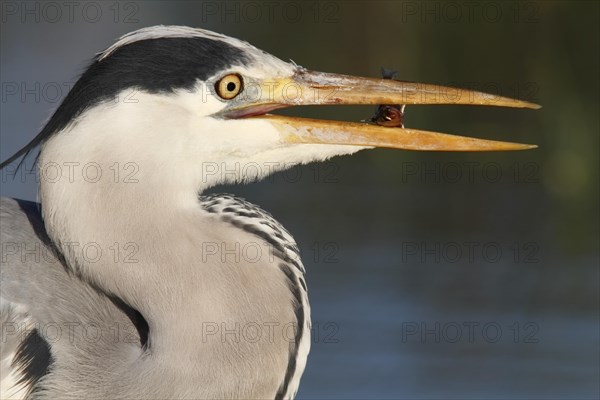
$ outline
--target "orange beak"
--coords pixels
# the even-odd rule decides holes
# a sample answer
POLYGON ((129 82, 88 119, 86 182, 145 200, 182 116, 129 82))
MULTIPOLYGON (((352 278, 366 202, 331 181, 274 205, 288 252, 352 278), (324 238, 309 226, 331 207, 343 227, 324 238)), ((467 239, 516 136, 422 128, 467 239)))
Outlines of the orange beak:
POLYGON ((405 82, 387 79, 366 78, 310 71, 299 68, 292 77, 279 78, 255 83, 255 93, 250 101, 243 101, 226 110, 224 114, 225 118, 259 118, 269 122, 282 132, 287 143, 311 143, 362 146, 431 151, 492 151, 535 149, 535 145, 485 140, 441 133, 396 127, 388 127, 362 122, 349 122, 311 119, 266 114, 266 112, 279 108, 302 105, 367 105, 390 104, 414 105, 421 104, 450 104, 496 106, 537 109, 541 107, 536 104, 474 91, 427 84, 405 82))

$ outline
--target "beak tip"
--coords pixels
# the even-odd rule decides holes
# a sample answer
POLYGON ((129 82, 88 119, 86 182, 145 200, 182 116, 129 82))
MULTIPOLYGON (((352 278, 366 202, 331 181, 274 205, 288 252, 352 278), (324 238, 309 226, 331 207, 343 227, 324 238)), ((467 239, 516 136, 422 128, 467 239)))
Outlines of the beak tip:
POLYGON ((532 144, 519 144, 518 147, 514 148, 514 150, 530 150, 537 149, 538 147, 538 145, 532 144))

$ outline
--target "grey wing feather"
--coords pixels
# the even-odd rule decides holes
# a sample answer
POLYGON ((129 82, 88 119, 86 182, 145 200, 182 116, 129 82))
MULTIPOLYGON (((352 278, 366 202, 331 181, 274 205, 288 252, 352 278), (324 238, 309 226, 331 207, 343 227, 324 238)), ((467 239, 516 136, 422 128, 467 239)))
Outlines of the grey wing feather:
POLYGON ((2 324, 1 336, 2 348, 0 352, 0 394, 1 398, 23 398, 29 394, 38 380, 46 374, 51 361, 47 344, 37 333, 36 326, 38 325, 31 313, 36 304, 43 304, 47 299, 42 288, 47 275, 38 273, 45 268, 41 261, 42 252, 51 251, 47 241, 36 232, 45 232, 35 203, 18 201, 6 198, 0 198, 1 243, 2 253, 0 272, 0 320, 2 324))
POLYGON ((109 367, 96 359, 90 365, 90 358, 97 354, 115 354, 140 342, 140 333, 131 318, 130 312, 93 286, 71 273, 46 234, 38 203, 0 197, 0 213, 2 257, 0 269, 0 319, 2 323, 1 380, 1 398, 52 398, 52 393, 63 393, 67 387, 75 396, 95 395, 84 391, 91 385, 77 387, 84 381, 81 376, 102 376, 109 367), (124 328, 118 334, 127 335, 127 340, 100 340, 92 342, 85 339, 83 329, 87 326, 94 326, 108 333, 115 325, 124 328), (43 393, 35 393, 43 385, 43 393), (89 371, 95 367, 99 371, 89 371))

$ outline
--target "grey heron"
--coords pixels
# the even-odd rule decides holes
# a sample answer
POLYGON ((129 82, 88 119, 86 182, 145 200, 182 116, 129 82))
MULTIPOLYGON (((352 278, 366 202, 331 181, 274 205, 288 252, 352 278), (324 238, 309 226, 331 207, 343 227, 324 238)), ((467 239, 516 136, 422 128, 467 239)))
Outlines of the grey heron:
POLYGON ((208 398, 294 398, 310 348, 310 309, 299 250, 292 236, 264 210, 233 196, 202 194, 216 184, 248 182, 289 167, 375 147, 421 150, 475 151, 528 149, 533 146, 371 124, 297 118, 267 114, 274 109, 298 105, 387 104, 477 104, 537 109, 535 104, 477 92, 430 85, 316 72, 281 60, 242 41, 205 30, 173 26, 157 26, 131 32, 96 56, 38 135, 30 143, 0 165, 2 169, 41 144, 37 167, 40 175, 39 204, 6 198, 1 199, 2 243, 1 290, 2 349, 1 354, 2 398, 27 397, 34 399, 129 398, 191 399, 208 398), (250 258, 230 253, 251 243, 262 256, 250 258))

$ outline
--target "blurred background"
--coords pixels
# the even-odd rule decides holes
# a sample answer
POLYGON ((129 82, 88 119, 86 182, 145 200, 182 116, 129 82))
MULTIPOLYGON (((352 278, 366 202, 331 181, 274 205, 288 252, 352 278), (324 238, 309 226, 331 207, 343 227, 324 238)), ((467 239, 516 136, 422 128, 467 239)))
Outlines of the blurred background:
MULTIPOLYGON (((477 398, 599 398, 599 114, 599 6, 597 2, 522 1, 456 2, 398 1, 296 1, 271 2, 213 1, 36 2, 3 1, 0 43, 2 94, 0 136, 2 161, 32 139, 93 56, 126 32, 157 24, 179 24, 205 28, 243 39, 285 60, 291 59, 309 69, 377 77, 382 66, 397 70, 399 79, 470 88, 543 104, 541 111, 460 106, 423 106, 406 108, 406 124, 411 127, 493 139, 539 144, 538 150, 506 153, 423 153, 377 149, 319 164, 298 167, 255 184, 214 188, 214 192, 230 192, 244 197, 272 213, 298 240, 306 268, 313 315, 313 347, 299 391, 298 398, 477 398)), ((2 171, 0 195, 36 200, 36 176, 8 169, 2 171)), ((307 108, 285 110, 286 114, 359 121, 373 115, 373 107, 307 108)), ((31 169, 32 156, 24 164, 31 169)))

